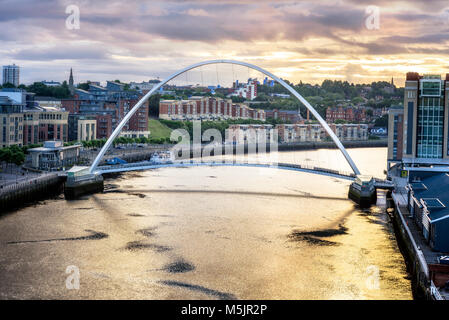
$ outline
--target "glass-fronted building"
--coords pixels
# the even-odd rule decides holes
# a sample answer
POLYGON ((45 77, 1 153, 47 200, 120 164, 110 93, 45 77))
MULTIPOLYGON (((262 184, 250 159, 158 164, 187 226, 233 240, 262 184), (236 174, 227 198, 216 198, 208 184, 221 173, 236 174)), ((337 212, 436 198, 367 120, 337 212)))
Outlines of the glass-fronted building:
POLYGON ((444 80, 440 75, 420 75, 417 73, 409 72, 407 76, 405 84, 403 110, 390 110, 389 127, 389 146, 388 161, 400 161, 413 165, 425 165, 440 164, 449 165, 449 73, 444 80))

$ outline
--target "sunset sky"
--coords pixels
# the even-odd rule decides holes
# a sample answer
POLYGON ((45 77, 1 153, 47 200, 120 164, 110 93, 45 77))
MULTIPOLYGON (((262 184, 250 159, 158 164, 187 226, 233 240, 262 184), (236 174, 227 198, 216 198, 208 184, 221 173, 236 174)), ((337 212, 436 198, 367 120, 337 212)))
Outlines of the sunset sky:
MULTIPOLYGON (((140 81, 158 77, 162 78, 182 67, 204 60, 224 58, 250 62, 293 82, 321 83, 325 79, 337 79, 363 83, 394 78, 396 84, 402 85, 407 71, 442 74, 449 73, 449 0, 398 1, 394 0, 284 1, 243 0, 221 1, 105 1, 0 0, 0 64, 5 65, 15 63, 21 67, 21 82, 27 84, 35 81, 68 79, 70 67, 74 69, 75 83, 89 80, 101 81, 119 79, 123 81, 140 81), (80 10, 80 29, 66 29, 67 5, 77 5, 80 10), (379 29, 367 27, 367 8, 370 4, 379 7, 379 29)), ((180 80, 195 83, 204 82, 228 82, 235 78, 258 75, 238 67, 218 66, 195 71, 180 80)))

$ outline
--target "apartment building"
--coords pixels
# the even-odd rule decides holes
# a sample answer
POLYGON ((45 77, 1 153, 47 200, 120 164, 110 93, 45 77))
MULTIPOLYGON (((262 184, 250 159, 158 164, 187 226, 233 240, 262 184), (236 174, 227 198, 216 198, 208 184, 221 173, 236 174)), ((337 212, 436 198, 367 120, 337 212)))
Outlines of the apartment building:
POLYGON ((266 142, 267 143, 277 142, 277 138, 273 131, 273 125, 265 124, 236 124, 234 125, 230 125, 227 132, 226 140, 235 143, 255 143, 257 142, 262 143, 266 142))
POLYGON ((342 120, 350 122, 366 122, 366 111, 364 108, 344 107, 330 107, 326 109, 326 120, 329 124, 338 120, 342 120))
MULTIPOLYGON (((275 126, 278 130, 280 142, 316 142, 323 141, 328 136, 325 130, 320 124, 307 124, 303 123, 301 124, 282 124, 275 126)), ((353 141, 368 140, 368 125, 364 124, 330 124, 330 127, 341 141, 353 141)))
POLYGON ((242 104, 235 104, 229 99, 224 99, 209 97, 192 97, 188 100, 161 100, 159 106, 159 118, 169 120, 215 120, 238 119, 251 119, 265 121, 266 118, 264 110, 254 109, 242 104))

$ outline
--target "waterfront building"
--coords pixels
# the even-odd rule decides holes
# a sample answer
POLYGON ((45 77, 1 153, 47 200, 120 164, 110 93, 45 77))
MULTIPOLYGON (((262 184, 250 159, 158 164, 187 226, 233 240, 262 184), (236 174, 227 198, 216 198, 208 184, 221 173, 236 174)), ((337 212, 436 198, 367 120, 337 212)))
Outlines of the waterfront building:
POLYGON ((23 110, 23 145, 42 143, 48 140, 60 140, 66 142, 68 141, 68 112, 60 109, 36 107, 32 108, 27 108, 23 110))
POLYGON ((45 141, 43 147, 33 148, 28 150, 31 155, 31 166, 36 169, 43 170, 58 170, 71 165, 76 164, 79 158, 81 145, 63 146, 63 142, 58 140, 54 141, 45 141))
POLYGON ((23 114, 22 112, 24 107, 23 104, 16 102, 18 101, 13 100, 6 96, 0 96, 0 143, 1 147, 6 147, 14 145, 22 146, 23 142, 23 114))
POLYGON ((20 77, 19 79, 20 73, 20 68, 14 64, 12 65, 3 66, 3 84, 9 83, 15 85, 13 86, 18 87, 20 83, 20 77))
MULTIPOLYGON (((295 124, 280 124, 275 127, 278 129, 280 143, 281 142, 287 143, 292 142, 316 142, 323 141, 328 135, 320 124, 312 124, 299 123, 295 124)), ((330 127, 341 141, 360 141, 368 139, 368 125, 364 124, 329 124, 330 127)))
POLYGON ((19 146, 31 144, 41 143, 46 140, 60 139, 67 142, 68 136, 68 130, 67 126, 68 112, 56 107, 60 105, 51 100, 45 97, 44 101, 49 102, 40 104, 40 100, 35 101, 34 94, 18 89, 9 89, 0 91, 0 108, 1 126, 0 130, 1 134, 0 138, 2 147, 13 145, 19 145, 19 146))
POLYGON ((415 173, 410 177, 411 181, 407 186, 408 192, 408 210, 412 215, 416 224, 421 232, 426 242, 433 250, 441 252, 449 252, 449 233, 446 231, 449 230, 449 194, 446 188, 440 187, 449 185, 449 176, 445 173, 424 173, 415 173))
POLYGON ((68 141, 86 141, 95 140, 97 137, 96 129, 97 127, 97 120, 95 116, 84 115, 78 114, 69 114, 68 119, 68 128, 69 134, 68 141))
POLYGON ((225 99, 210 97, 200 97, 194 96, 187 100, 161 100, 159 106, 159 118, 169 120, 213 120, 242 119, 250 119, 264 121, 266 117, 264 110, 254 109, 242 104, 235 104, 229 99, 225 99))
MULTIPOLYGON (((402 111, 393 109, 390 111, 389 122, 389 126, 392 130, 389 131, 389 152, 388 154, 389 166, 396 163, 402 163, 407 167, 419 167, 435 165, 443 165, 447 167, 449 161, 449 74, 446 75, 446 79, 442 80, 440 75, 419 75, 418 73, 408 72, 406 80, 404 94, 404 107, 402 111)), ((442 168, 436 168, 437 171, 442 168)))
POLYGON ((229 141, 240 144, 243 143, 253 143, 260 142, 264 135, 266 143, 278 142, 272 131, 274 125, 266 124, 235 124, 229 126, 227 133, 226 141, 229 141))
POLYGON ((388 157, 389 161, 401 161, 403 154, 403 117, 404 111, 402 106, 395 106, 389 108, 388 115, 388 157))
POLYGON ((323 132, 322 126, 319 124, 296 124, 280 124, 275 127, 278 129, 279 141, 283 143, 296 142, 316 142, 322 140, 323 132))

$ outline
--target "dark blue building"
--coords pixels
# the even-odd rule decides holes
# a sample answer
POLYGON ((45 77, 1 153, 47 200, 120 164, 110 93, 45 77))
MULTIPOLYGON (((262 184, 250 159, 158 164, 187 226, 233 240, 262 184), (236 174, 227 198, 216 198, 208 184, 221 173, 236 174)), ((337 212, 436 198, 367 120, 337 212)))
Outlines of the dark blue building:
POLYGON ((443 252, 449 252, 449 173, 423 172, 418 172, 410 176, 410 182, 408 186, 409 194, 408 202, 409 210, 413 216, 416 223, 428 243, 433 250, 443 252))

